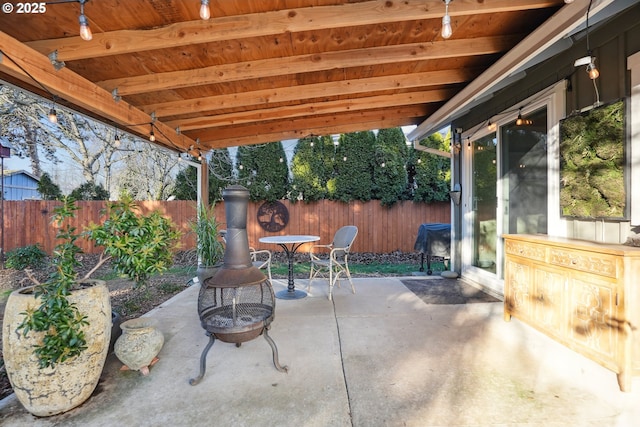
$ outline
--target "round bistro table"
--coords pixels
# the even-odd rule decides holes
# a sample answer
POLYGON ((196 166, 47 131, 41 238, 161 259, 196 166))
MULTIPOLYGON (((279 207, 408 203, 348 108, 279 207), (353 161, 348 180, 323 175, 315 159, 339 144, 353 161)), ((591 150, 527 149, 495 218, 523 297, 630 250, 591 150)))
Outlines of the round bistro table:
POLYGON ((298 299, 306 297, 307 292, 295 289, 293 266, 294 262, 294 256, 298 248, 304 244, 320 240, 320 236, 308 235, 279 235, 277 236, 271 236, 263 237, 258 240, 262 243, 276 244, 283 248, 287 256, 288 262, 288 285, 287 289, 276 293, 276 297, 282 299, 298 299))

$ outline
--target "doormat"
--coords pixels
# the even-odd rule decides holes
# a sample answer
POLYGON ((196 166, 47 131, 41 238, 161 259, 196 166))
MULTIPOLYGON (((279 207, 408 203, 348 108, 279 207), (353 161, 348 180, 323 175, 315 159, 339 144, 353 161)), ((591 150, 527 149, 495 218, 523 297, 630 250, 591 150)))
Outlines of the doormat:
POLYGON ((444 279, 412 280, 402 280, 403 284, 424 302, 427 304, 459 304, 499 302, 500 300, 484 292, 473 286, 469 285, 458 279, 444 279))

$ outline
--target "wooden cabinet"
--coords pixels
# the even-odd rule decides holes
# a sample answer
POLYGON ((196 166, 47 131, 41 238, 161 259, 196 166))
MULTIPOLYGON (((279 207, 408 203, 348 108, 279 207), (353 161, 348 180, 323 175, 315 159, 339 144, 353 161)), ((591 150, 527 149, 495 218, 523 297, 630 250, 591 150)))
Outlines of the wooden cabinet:
POLYGON ((616 373, 621 391, 630 390, 632 375, 640 375, 640 248, 560 238, 541 235, 505 235, 505 289, 504 316, 507 321, 514 316, 583 355, 593 360, 616 373))

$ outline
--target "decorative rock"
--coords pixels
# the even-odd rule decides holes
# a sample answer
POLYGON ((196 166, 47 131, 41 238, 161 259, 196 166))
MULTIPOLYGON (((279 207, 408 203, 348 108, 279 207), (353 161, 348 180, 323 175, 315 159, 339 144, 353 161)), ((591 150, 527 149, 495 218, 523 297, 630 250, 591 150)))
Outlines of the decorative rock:
POLYGON ((445 271, 441 272, 441 277, 449 279, 454 279, 458 278, 458 273, 454 271, 445 271))
POLYGON ((161 331, 156 328, 154 320, 150 318, 137 318, 125 321, 121 324, 122 334, 115 343, 115 353, 119 360, 125 365, 122 369, 139 370, 144 375, 149 374, 149 367, 157 362, 157 355, 161 349, 164 343, 164 337, 161 331))

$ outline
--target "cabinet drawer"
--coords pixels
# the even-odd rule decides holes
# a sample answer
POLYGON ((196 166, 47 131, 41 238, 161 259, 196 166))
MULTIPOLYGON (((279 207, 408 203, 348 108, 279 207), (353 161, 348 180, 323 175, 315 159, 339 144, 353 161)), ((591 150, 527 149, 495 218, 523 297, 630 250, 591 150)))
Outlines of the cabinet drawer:
POLYGON ((583 251, 577 251, 561 248, 555 248, 553 247, 549 249, 549 264, 561 266, 580 271, 596 274, 607 277, 616 278, 619 276, 617 257, 612 255, 583 251))
POLYGON ((505 243, 505 250, 507 254, 510 254, 523 257, 529 259, 541 261, 545 261, 545 246, 540 245, 517 241, 507 240, 505 243))

